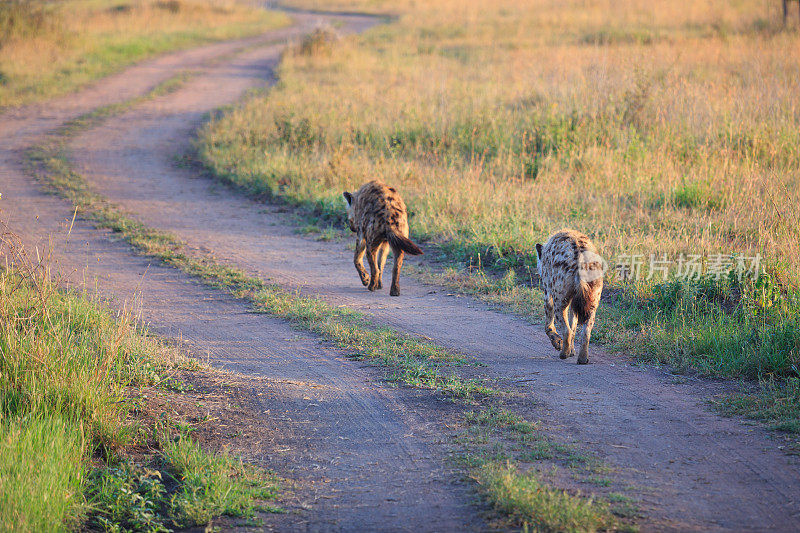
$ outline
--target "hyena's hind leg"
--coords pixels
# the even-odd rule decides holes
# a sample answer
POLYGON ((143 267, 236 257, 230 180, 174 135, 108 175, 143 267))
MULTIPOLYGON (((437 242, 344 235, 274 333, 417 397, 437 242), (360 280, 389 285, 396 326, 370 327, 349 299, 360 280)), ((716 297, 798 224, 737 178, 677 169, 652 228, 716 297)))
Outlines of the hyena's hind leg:
POLYGON ((377 261, 377 257, 379 249, 380 248, 376 246, 371 248, 367 250, 367 258, 370 268, 370 274, 371 272, 368 288, 370 291, 374 291, 378 289, 378 284, 380 279, 377 261))
POLYGON ((596 311, 592 311, 583 327, 582 343, 577 362, 579 364, 588 364, 589 359, 588 354, 588 348, 592 330, 595 320, 596 311))
POLYGON ((545 331, 550 339, 551 343, 555 349, 560 351, 562 346, 562 339, 558 334, 554 325, 555 311, 553 298, 549 294, 545 294, 545 312, 546 316, 545 331))
POLYGON ((395 257, 394 262, 392 277, 392 283, 390 291, 390 296, 400 296, 399 281, 399 276, 401 268, 403 263, 404 257, 404 251, 401 249, 392 247, 392 251, 395 257))
POLYGON ((377 289, 382 289, 382 277, 389 252, 390 248, 388 242, 384 242, 379 248, 377 262, 378 270, 377 289))
POLYGON ((354 264, 363 285, 366 286, 370 283, 370 278, 363 265, 363 260, 366 248, 366 243, 365 239, 359 237, 356 246, 354 258, 354 264))
POLYGON ((561 349, 560 358, 565 359, 574 355, 574 335, 575 331, 572 328, 572 320, 570 316, 569 303, 562 300, 557 303, 556 317, 563 341, 561 349))
POLYGON ((578 318, 573 309, 572 308, 571 304, 568 304, 568 311, 569 309, 568 318, 569 318, 568 327, 570 331, 570 337, 572 340, 572 346, 571 351, 569 355, 570 357, 575 354, 575 346, 577 342, 578 328, 578 318))

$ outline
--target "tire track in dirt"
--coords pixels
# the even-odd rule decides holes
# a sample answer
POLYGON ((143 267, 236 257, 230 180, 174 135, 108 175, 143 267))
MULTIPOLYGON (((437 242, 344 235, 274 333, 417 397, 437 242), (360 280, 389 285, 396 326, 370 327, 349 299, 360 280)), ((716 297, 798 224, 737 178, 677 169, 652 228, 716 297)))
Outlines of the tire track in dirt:
MULTIPOLYGON (((264 516, 266 528, 305 531, 372 530, 403 531, 470 530, 486 528, 473 503, 473 490, 446 467, 447 443, 441 442, 439 400, 385 384, 379 369, 352 362, 343 353, 283 322, 253 313, 247 304, 201 285, 174 269, 151 265, 148 259, 133 255, 126 244, 78 219, 67 238, 73 212, 65 202, 43 193, 23 172, 22 150, 65 121, 101 106, 139 96, 180 70, 195 69, 201 72, 194 85, 216 94, 215 102, 234 101, 248 88, 266 81, 284 46, 265 43, 306 32, 319 17, 303 14, 295 27, 268 33, 261 37, 169 55, 128 70, 76 95, 0 115, 0 219, 22 238, 31 254, 51 257, 51 269, 69 276, 71 283, 95 289, 117 307, 132 309, 157 333, 183 342, 192 352, 230 370, 270 379, 254 381, 253 394, 260 399, 264 426, 273 445, 268 449, 254 451, 254 457, 285 476, 299 480, 294 513, 264 516), (206 63, 241 49, 243 54, 207 68, 206 63), (224 71, 230 83, 216 76, 224 71)), ((366 17, 343 17, 346 29, 352 32, 374 22, 366 17)))
POLYGON ((800 527, 800 482, 797 459, 783 455, 764 430, 712 414, 703 404, 725 385, 706 380, 688 384, 671 383, 668 372, 631 365, 625 358, 609 355, 594 347, 591 366, 585 367, 558 360, 540 326, 533 326, 470 299, 448 296, 444 290, 403 279, 401 298, 389 298, 387 291, 370 293, 361 287, 352 265, 352 256, 341 243, 322 243, 298 236, 282 206, 253 203, 187 169, 175 168, 173 157, 188 150, 192 134, 206 113, 230 101, 216 88, 257 82, 253 76, 266 66, 256 55, 245 55, 191 82, 178 92, 147 102, 118 118, 77 138, 70 146, 77 166, 97 190, 151 226, 174 233, 191 245, 209 251, 262 278, 321 297, 330 303, 358 309, 391 326, 434 339, 445 346, 472 355, 488 366, 481 371, 540 405, 530 412, 546 419, 560 434, 572 437, 618 470, 616 475, 641 490, 641 504, 647 514, 644 530, 794 530, 800 527))

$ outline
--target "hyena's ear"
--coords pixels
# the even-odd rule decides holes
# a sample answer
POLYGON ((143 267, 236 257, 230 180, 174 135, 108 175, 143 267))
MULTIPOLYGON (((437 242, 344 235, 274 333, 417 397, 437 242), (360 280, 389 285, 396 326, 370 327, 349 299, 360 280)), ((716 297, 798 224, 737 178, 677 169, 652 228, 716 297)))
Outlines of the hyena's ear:
POLYGON ((542 254, 542 245, 539 243, 536 244, 537 255, 539 260, 541 260, 542 254))
POLYGON ((352 205, 352 200, 353 198, 351 193, 346 191, 344 193, 343 191, 343 196, 347 202, 348 206, 352 205))

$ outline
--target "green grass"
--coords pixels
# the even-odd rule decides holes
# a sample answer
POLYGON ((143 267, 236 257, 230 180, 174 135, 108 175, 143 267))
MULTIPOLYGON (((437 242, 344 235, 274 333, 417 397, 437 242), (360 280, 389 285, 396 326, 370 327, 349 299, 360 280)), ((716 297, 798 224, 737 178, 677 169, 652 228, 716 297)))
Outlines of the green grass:
POLYGON ((148 469, 129 461, 122 461, 115 465, 93 471, 88 474, 86 495, 89 507, 95 511, 89 520, 89 524, 105 531, 146 531, 154 533, 170 531, 170 521, 161 514, 167 494, 160 471, 148 469))
POLYGON ((620 347, 642 359, 666 362, 680 369, 693 369, 707 375, 755 379, 771 377, 786 378, 797 376, 797 366, 800 361, 800 331, 798 294, 784 293, 768 273, 754 280, 716 279, 706 276, 689 281, 677 280, 638 287, 634 290, 622 290, 608 311, 603 333, 620 347))
POLYGON ((206 452, 186 434, 171 436, 166 434, 161 439, 160 459, 148 468, 126 459, 119 460, 114 464, 89 472, 86 482, 87 507, 93 511, 87 522, 92 526, 107 531, 135 531, 166 532, 175 527, 188 527, 208 524, 218 516, 253 517, 257 511, 282 512, 267 503, 277 498, 279 485, 274 475, 246 464, 224 452, 212 454, 206 452))
POLYGON ((80 513, 82 479, 82 460, 86 452, 86 444, 83 431, 79 424, 62 416, 45 412, 0 417, 0 531, 56 531, 75 524, 80 513))
MULTIPOLYGON (((578 452, 576 448, 555 441, 549 438, 541 428, 541 423, 528 421, 501 406, 491 405, 481 410, 468 412, 464 417, 469 437, 478 442, 493 443, 493 450, 498 451, 497 442, 502 440, 503 457, 512 458, 516 461, 530 463, 545 460, 553 460, 569 467, 579 468, 591 473, 599 469, 599 463, 594 459, 578 452)), ((470 462, 473 466, 482 466, 486 461, 486 456, 472 454, 470 462)))
POLYGON ((466 431, 455 440, 463 447, 456 457, 458 462, 468 468, 486 498, 500 513, 509 517, 513 523, 535 531, 588 531, 629 528, 637 514, 636 505, 628 498, 624 509, 613 497, 616 493, 603 494, 607 488, 616 485, 614 480, 598 473, 608 473, 608 468, 595 458, 582 453, 574 446, 555 442, 544 431, 539 422, 531 422, 510 411, 498 400, 491 405, 466 413, 464 420, 466 431), (553 487, 562 482, 556 474, 564 469, 580 482, 593 485, 595 494, 570 493, 553 487))
POLYGON ((115 321, 111 314, 94 303, 80 298, 75 294, 61 295, 52 283, 43 279, 35 279, 11 270, 0 274, 0 290, 3 294, 0 328, 0 350, 3 356, 0 366, 0 413, 5 417, 22 419, 44 413, 60 416, 82 426, 82 430, 92 445, 114 448, 127 442, 129 437, 125 424, 126 406, 120 400, 125 386, 140 379, 146 379, 145 372, 156 358, 153 344, 149 343, 124 321, 115 321))
POLYGON ((84 511, 81 496, 84 462, 93 452, 120 448, 131 440, 131 430, 126 421, 128 406, 123 400, 123 390, 129 384, 146 378, 145 373, 155 360, 155 346, 124 321, 116 321, 108 311, 76 294, 63 293, 45 277, 40 277, 22 257, 13 254, 14 247, 5 239, 2 246, 8 254, 10 270, 0 271, 0 433, 0 524, 3 530, 54 530, 78 523, 84 511))
POLYGON ((736 415, 766 422, 771 429, 800 435, 800 418, 798 414, 800 410, 800 378, 789 378, 784 382, 766 381, 761 384, 758 392, 754 394, 738 394, 730 395, 716 402, 715 406, 720 412, 729 416, 736 415))
POLYGON ((289 19, 286 15, 257 8, 244 2, 227 2, 219 0, 177 0, 170 2, 151 0, 68 0, 56 3, 33 0, 13 0, 0 3, 0 91, 0 107, 22 104, 70 92, 92 81, 132 64, 162 53, 210 42, 249 36, 289 24, 289 19))
POLYGON ((148 520, 165 528, 172 524, 204 524, 218 515, 250 516, 256 508, 255 500, 274 499, 277 485, 271 477, 225 454, 207 454, 185 435, 162 443, 165 472, 175 475, 175 488, 167 492, 150 478, 161 473, 150 468, 148 476, 136 478, 137 489, 133 491, 113 464, 136 441, 138 422, 131 418, 131 403, 126 400, 126 389, 150 383, 169 363, 165 348, 123 318, 115 318, 110 311, 79 293, 64 291, 15 252, 21 250, 4 239, 3 250, 9 253, 10 269, 0 271, 0 531, 50 531, 76 528, 86 521, 110 530, 127 523, 131 531, 141 531, 148 520))
POLYGON ((534 471, 522 473, 510 465, 492 462, 484 465, 477 471, 476 478, 491 503, 498 509, 514 517, 525 527, 537 531, 555 532, 560 531, 595 531, 608 529, 614 524, 614 520, 606 504, 551 488, 542 482, 534 471))
POLYGON ((275 478, 249 466, 225 453, 209 455, 187 436, 181 435, 175 438, 164 441, 162 453, 180 484, 180 489, 169 502, 174 514, 183 518, 185 524, 207 524, 213 517, 222 515, 237 516, 252 516, 256 510, 279 511, 275 508, 263 505, 256 505, 254 500, 266 501, 276 499, 278 486, 275 478))
POLYGON ((508 411, 496 408, 490 408, 483 411, 477 412, 471 412, 467 414, 466 419, 467 425, 492 428, 502 428, 514 435, 529 435, 534 433, 537 429, 537 425, 522 419, 516 415, 508 411))

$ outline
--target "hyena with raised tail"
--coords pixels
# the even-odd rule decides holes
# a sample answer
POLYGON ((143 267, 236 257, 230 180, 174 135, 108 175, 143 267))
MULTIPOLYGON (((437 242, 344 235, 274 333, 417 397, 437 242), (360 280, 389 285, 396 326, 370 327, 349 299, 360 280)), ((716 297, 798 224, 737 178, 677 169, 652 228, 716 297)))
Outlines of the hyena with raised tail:
POLYGON ((390 247, 395 257, 390 296, 400 296, 399 275, 404 259, 404 253, 419 255, 423 253, 421 249, 409 239, 409 229, 405 203, 396 189, 376 180, 366 183, 355 193, 343 192, 347 204, 347 216, 350 229, 357 234, 357 239, 354 263, 363 285, 372 291, 382 288, 382 275, 390 247), (366 252, 370 269, 369 275, 364 268, 363 259, 366 252))
POLYGON ((553 346, 561 352, 560 357, 565 359, 574 355, 575 336, 578 324, 584 326, 582 342, 577 362, 581 364, 588 364, 588 346, 603 287, 604 262, 587 236, 574 230, 565 229, 552 235, 544 246, 537 244, 538 270, 544 291, 546 318, 545 330, 553 346), (558 325, 559 332, 554 326, 554 318, 558 325))

